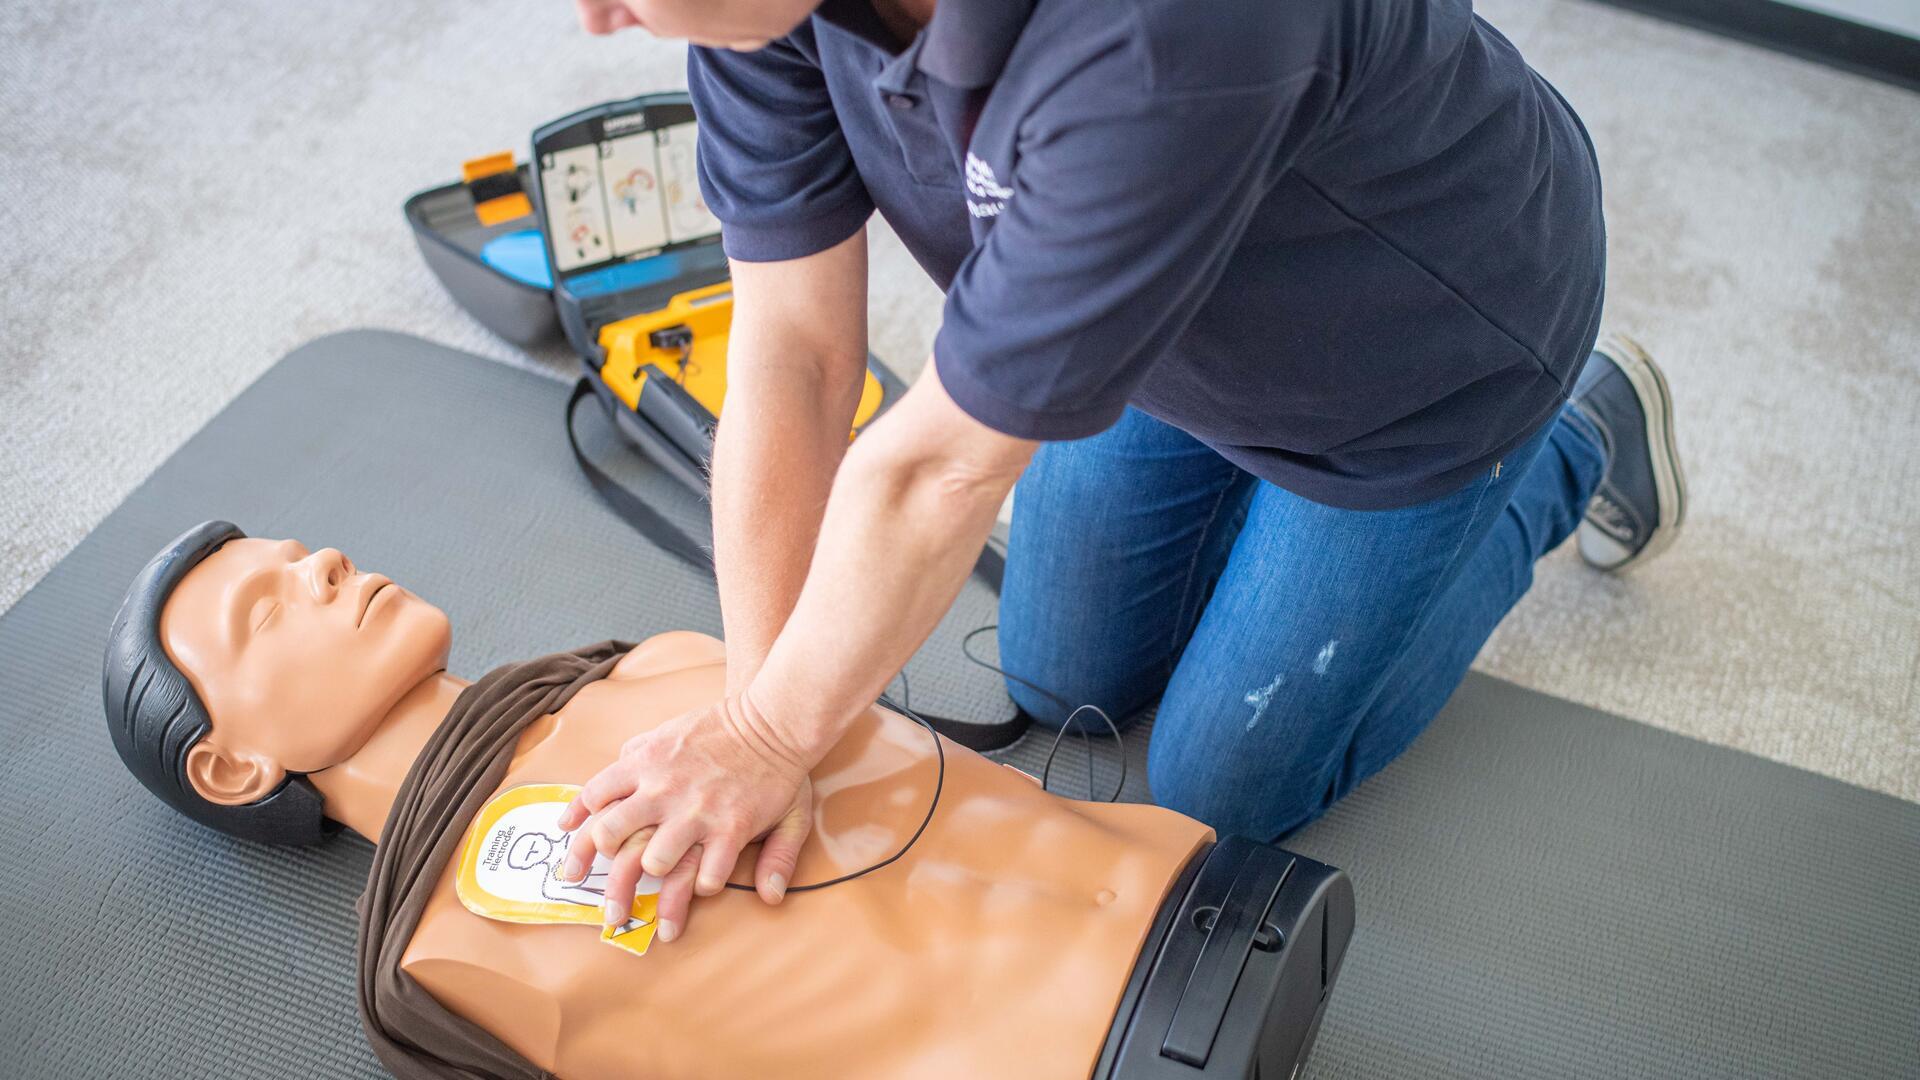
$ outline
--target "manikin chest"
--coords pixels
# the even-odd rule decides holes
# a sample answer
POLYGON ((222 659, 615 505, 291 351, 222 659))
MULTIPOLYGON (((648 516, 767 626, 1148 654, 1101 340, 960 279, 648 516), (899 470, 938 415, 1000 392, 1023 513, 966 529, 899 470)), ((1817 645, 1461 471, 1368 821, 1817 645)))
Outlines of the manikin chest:
MULTIPOLYGON (((1147 925, 1172 879, 1209 833, 1202 825, 1155 807, 1074 804, 1043 793, 1028 778, 949 745, 946 783, 934 824, 903 860, 869 877, 769 906, 747 891, 696 899, 685 935, 640 958, 602 944, 588 927, 518 925, 479 918, 460 905, 448 873, 427 906, 401 967, 450 1010, 486 1028, 532 1063, 562 1076, 1058 1076, 1084 1073, 1092 1063, 1147 925)), ((608 681, 583 689, 561 713, 529 728, 502 788, 533 782, 584 783, 636 733, 718 699, 725 684, 718 643, 697 635, 666 635, 638 647, 608 681)), ((924 815, 936 775, 930 735, 909 722, 872 711, 815 771, 816 828, 802 857, 795 881, 821 880, 871 864, 896 851, 924 815)))

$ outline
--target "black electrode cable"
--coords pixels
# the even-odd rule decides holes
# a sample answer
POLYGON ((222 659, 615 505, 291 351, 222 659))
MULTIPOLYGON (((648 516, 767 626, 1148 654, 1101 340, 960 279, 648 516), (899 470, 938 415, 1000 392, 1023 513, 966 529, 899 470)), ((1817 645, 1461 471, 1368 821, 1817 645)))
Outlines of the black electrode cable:
MULTIPOLYGON (((910 850, 931 824, 943 793, 946 764, 942 739, 932 725, 905 705, 895 702, 883 694, 876 703, 897 712, 922 726, 933 736, 937 759, 936 784, 925 815, 914 832, 896 852, 887 858, 861 869, 824 881, 790 886, 784 891, 788 894, 822 889, 854 880, 884 868, 899 860, 910 850)), ((755 885, 727 882, 726 888, 744 891, 756 891, 755 885)), ((910 697, 904 669, 900 674, 904 697, 910 697)))
MULTIPOLYGON (((976 637, 984 633, 997 630, 997 623, 977 627, 962 638, 961 651, 969 661, 1046 697, 1060 706, 1071 710, 1057 731, 1044 764, 1041 779, 1043 789, 1048 790, 1051 766, 1069 726, 1079 727, 1075 722, 1083 711, 1093 711, 1108 726, 1117 748, 1119 760, 1119 777, 1112 795, 1102 801, 1117 802, 1123 792, 1128 772, 1128 760, 1124 739, 1116 724, 1104 710, 1094 704, 1085 704, 1075 707, 1067 700, 1048 689, 1012 673, 974 654, 971 646, 976 637)), ((1090 738, 1084 729, 1079 730, 1087 745, 1089 777, 1088 798, 1093 798, 1093 756, 1090 738)))
MULTIPOLYGON (((858 870, 823 881, 789 886, 785 893, 814 891, 855 880, 889 866, 904 857, 931 825, 943 793, 946 768, 943 740, 930 722, 910 708, 911 690, 907 672, 902 668, 897 677, 901 684, 901 701, 882 694, 876 703, 910 719, 924 728, 933 736, 937 762, 936 783, 925 814, 912 835, 889 857, 858 870)), ((1043 790, 1049 790, 1051 768, 1068 727, 1075 727, 1087 742, 1088 794, 1091 799, 1094 783, 1093 756, 1090 738, 1077 722, 1081 712, 1092 711, 1106 723, 1115 741, 1119 756, 1119 776, 1112 794, 1103 801, 1117 803, 1124 789, 1128 764, 1123 736, 1109 715, 1096 705, 1084 704, 1072 710, 1056 732, 1045 761, 1040 779, 1043 790)), ((971 649, 972 642, 980 634, 997 629, 997 624, 987 624, 969 632, 962 640, 962 651, 968 660, 1047 697, 1065 707, 1068 703, 1058 695, 975 655, 971 649)), ((758 891, 752 884, 726 882, 726 888, 744 891, 758 891)))

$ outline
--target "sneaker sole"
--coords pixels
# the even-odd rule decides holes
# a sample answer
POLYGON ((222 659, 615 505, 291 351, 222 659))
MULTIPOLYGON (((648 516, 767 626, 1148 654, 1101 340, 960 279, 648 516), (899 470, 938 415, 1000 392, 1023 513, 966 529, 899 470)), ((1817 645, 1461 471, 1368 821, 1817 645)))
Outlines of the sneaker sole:
POLYGON ((1686 516, 1686 485, 1674 435, 1673 406, 1669 386, 1662 371, 1645 349, 1630 337, 1616 333, 1598 345, 1599 350, 1613 356, 1639 398, 1646 414, 1651 464, 1662 519, 1645 546, 1622 562, 1607 569, 1613 572, 1622 572, 1665 551, 1679 535, 1686 516))

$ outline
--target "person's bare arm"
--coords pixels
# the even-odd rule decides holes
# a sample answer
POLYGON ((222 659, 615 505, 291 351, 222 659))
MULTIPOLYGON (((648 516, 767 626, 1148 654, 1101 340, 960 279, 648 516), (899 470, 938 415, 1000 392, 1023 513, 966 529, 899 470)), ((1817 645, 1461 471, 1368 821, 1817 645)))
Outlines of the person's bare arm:
POLYGON ((963 585, 1009 491, 1038 443, 1002 434, 974 420, 951 401, 931 363, 926 374, 885 418, 853 444, 836 478, 805 588, 762 668, 742 694, 744 712, 769 728, 762 736, 809 765, 835 743, 853 717, 874 699, 930 634, 963 585))
POLYGON ((610 919, 624 918, 642 870, 672 879, 659 896, 663 940, 672 941, 686 922, 690 890, 708 896, 722 889, 744 845, 765 836, 754 870, 755 886, 769 903, 784 896, 811 823, 810 771, 925 639, 963 585, 1004 499, 1038 444, 995 432, 960 410, 931 369, 898 404, 855 442, 838 470, 804 586, 757 675, 742 690, 628 741, 619 758, 587 783, 560 820, 561 827, 575 832, 565 877, 576 880, 599 851, 614 859, 607 883, 610 919), (695 881, 686 859, 699 863, 695 881))
POLYGON ((844 455, 866 368, 866 240, 864 227, 847 240, 819 254, 779 263, 733 263, 734 312, 729 345, 727 398, 716 436, 712 470, 714 545, 728 662, 728 693, 739 692, 757 672, 801 592, 836 468, 844 455))

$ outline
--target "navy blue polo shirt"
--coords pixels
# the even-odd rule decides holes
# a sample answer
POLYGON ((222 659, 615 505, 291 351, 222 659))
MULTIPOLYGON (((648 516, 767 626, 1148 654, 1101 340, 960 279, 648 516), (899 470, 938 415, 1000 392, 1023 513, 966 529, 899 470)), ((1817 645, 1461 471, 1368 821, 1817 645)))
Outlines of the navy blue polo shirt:
POLYGON ((877 208, 947 295, 933 358, 948 394, 981 423, 1015 436, 1052 441, 1090 436, 1113 424, 1129 404, 1189 432, 1247 471, 1315 501, 1362 510, 1410 505, 1454 491, 1551 420, 1597 335, 1605 257, 1597 165, 1585 132, 1567 104, 1465 0, 940 0, 931 23, 910 43, 897 40, 863 0, 829 0, 789 36, 752 53, 691 49, 688 81, 700 122, 700 180, 733 259, 776 262, 824 250, 852 235, 877 208))

